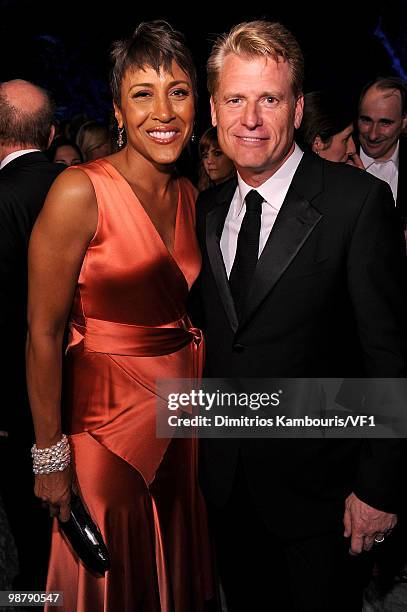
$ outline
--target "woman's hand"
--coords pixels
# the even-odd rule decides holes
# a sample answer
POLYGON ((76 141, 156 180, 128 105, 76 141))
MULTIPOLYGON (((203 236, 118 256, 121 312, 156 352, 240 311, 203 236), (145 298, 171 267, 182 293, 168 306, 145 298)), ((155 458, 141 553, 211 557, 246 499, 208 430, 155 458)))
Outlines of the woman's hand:
POLYGON ((58 518, 63 522, 68 521, 70 513, 70 504, 73 475, 71 466, 68 466, 63 472, 53 472, 49 474, 40 474, 35 476, 35 484, 34 489, 35 495, 49 506, 50 515, 58 518))
POLYGON ((365 168, 362 161, 360 157, 356 152, 348 155, 348 159, 346 163, 355 167, 365 170, 365 168))

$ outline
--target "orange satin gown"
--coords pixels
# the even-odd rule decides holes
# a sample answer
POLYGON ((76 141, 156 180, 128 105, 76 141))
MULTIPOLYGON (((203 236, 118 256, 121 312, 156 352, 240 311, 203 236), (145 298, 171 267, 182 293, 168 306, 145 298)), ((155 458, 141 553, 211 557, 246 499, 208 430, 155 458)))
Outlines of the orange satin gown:
POLYGON ((70 436, 74 466, 82 499, 101 530, 111 556, 111 570, 103 577, 94 575, 80 562, 59 530, 57 520, 54 524, 47 589, 64 591, 64 610, 71 612, 198 612, 213 608, 208 603, 214 596, 205 508, 197 483, 197 441, 188 439, 157 439, 155 434, 156 382, 158 378, 197 378, 201 373, 203 343, 200 331, 192 328, 186 315, 186 301, 189 290, 199 272, 201 260, 194 230, 194 190, 186 179, 180 179, 173 252, 169 252, 148 215, 125 179, 105 158, 79 166, 92 181, 98 205, 98 226, 85 256, 79 277, 70 320, 70 338, 66 355, 63 410, 65 429, 70 436))

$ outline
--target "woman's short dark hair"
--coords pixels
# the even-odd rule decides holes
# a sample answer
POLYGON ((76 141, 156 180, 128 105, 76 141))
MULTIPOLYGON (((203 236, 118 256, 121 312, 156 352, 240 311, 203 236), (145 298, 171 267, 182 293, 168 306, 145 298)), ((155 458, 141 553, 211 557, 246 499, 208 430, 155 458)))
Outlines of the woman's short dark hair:
POLYGON ((296 137, 301 147, 311 150, 316 136, 320 137, 323 143, 328 144, 333 136, 341 132, 353 122, 355 113, 351 104, 345 100, 339 98, 334 92, 324 91, 316 91, 308 93, 304 96, 304 111, 301 125, 297 133, 296 137))
POLYGON ((190 52, 185 43, 184 36, 165 21, 161 20, 141 23, 130 38, 117 41, 113 44, 111 52, 112 67, 110 75, 110 84, 114 102, 120 107, 120 89, 125 74, 128 69, 139 70, 150 66, 158 73, 162 69, 171 74, 173 60, 186 73, 191 80, 193 91, 196 97, 197 83, 196 69, 190 52))

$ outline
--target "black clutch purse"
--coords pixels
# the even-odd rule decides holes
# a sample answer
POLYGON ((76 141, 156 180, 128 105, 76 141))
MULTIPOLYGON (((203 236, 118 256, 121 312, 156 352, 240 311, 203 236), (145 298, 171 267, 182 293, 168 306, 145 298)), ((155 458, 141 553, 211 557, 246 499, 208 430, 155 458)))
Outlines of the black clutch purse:
POLYGON ((103 575, 110 567, 110 563, 109 554, 99 529, 93 521, 86 510, 79 496, 72 492, 70 517, 67 522, 59 521, 60 527, 79 557, 88 568, 94 572, 103 575))

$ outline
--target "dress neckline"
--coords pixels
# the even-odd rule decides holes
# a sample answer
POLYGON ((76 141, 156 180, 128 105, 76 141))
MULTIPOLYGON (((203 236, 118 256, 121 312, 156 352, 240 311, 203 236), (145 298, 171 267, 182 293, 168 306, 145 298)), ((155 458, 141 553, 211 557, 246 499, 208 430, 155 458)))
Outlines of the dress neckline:
POLYGON ((158 243, 166 254, 177 268, 188 288, 190 289, 190 285, 188 281, 188 277, 181 263, 183 261, 182 256, 182 238, 181 234, 185 232, 185 228, 181 229, 182 221, 185 227, 185 212, 183 214, 181 180, 177 177, 178 193, 178 197, 177 208, 174 231, 173 251, 169 250, 162 238, 155 225, 128 182, 118 169, 106 158, 100 158, 91 163, 100 163, 105 169, 114 179, 119 180, 131 197, 135 199, 138 208, 146 219, 154 234, 158 239, 158 243))
POLYGON ((138 206, 147 219, 150 226, 153 230, 162 245, 168 253, 174 260, 178 267, 180 268, 177 258, 177 246, 180 220, 179 219, 181 212, 181 193, 180 182, 178 178, 176 178, 178 192, 177 205, 173 235, 173 240, 172 249, 170 249, 163 239, 155 224, 141 202, 128 181, 120 171, 106 158, 102 158, 94 161, 102 162, 100 163, 108 164, 109 168, 113 169, 114 174, 125 184, 126 188, 137 203, 138 206))

